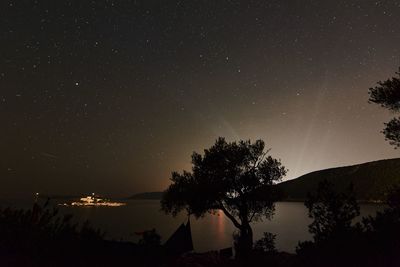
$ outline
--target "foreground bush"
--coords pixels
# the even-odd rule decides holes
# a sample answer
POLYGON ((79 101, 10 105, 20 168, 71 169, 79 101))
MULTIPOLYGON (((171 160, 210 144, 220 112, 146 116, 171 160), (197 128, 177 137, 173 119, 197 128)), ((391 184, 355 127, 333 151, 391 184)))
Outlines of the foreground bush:
POLYGON ((34 203, 32 209, 27 210, 6 208, 0 210, 0 266, 86 266, 90 265, 101 266, 123 266, 128 264, 135 266, 159 266, 160 259, 159 255, 150 255, 145 252, 149 249, 133 243, 123 242, 108 241, 104 239, 104 233, 91 227, 87 221, 81 225, 74 223, 71 215, 60 215, 56 208, 51 208, 47 203, 43 206, 34 203))
POLYGON ((333 185, 324 182, 319 185, 318 192, 314 195, 310 195, 305 204, 309 210, 309 216, 315 220, 309 225, 310 231, 313 235, 313 240, 299 243, 297 252, 302 266, 399 266, 400 260, 400 243, 399 239, 400 233, 400 190, 397 188, 390 193, 388 199, 388 208, 382 212, 378 212, 375 217, 370 216, 362 219, 362 223, 351 224, 352 222, 359 214, 359 206, 355 200, 353 192, 351 189, 346 193, 338 194, 333 189, 333 185))

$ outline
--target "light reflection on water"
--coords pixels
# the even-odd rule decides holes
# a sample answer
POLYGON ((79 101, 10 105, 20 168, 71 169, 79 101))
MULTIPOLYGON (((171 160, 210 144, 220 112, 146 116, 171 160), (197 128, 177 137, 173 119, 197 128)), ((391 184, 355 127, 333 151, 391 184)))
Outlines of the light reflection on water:
MULTIPOLYGON (((59 207, 62 213, 69 213, 74 215, 75 220, 82 222, 88 220, 96 227, 106 231, 108 239, 137 241, 139 237, 133 233, 154 228, 162 235, 162 241, 164 241, 177 229, 180 224, 187 221, 187 215, 181 214, 174 218, 160 211, 159 201, 155 200, 130 200, 125 206, 113 207, 59 207)), ((262 237, 263 232, 267 231, 277 235, 276 243, 278 250, 293 252, 299 241, 303 241, 312 238, 308 232, 308 226, 311 221, 307 215, 307 211, 303 203, 293 202, 280 202, 276 204, 275 215, 271 221, 264 221, 253 224, 254 241, 262 237)), ((221 211, 213 215, 208 215, 197 220, 191 216, 191 223, 194 246, 196 251, 200 252, 225 248, 233 245, 232 234, 236 229, 221 211)), ((371 204, 361 204, 361 216, 372 215, 377 211, 385 208, 381 205, 371 204)), ((32 205, 26 203, 22 206, 26 208, 32 205)), ((0 200, 3 207, 8 203, 0 200)), ((22 205, 16 204, 12 206, 20 206, 22 205)))
POLYGON ((216 214, 214 217, 213 215, 213 217, 216 222, 216 227, 219 239, 223 239, 223 238, 225 234, 225 228, 226 223, 223 218, 224 214, 220 209, 216 214))

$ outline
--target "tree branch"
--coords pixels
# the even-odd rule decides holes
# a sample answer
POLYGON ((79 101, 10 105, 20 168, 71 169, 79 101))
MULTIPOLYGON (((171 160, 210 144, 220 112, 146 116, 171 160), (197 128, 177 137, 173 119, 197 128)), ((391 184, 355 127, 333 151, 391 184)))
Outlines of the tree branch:
POLYGON ((257 159, 255 165, 254 163, 254 168, 252 169, 256 169, 259 165, 259 164, 263 162, 266 156, 270 149, 267 151, 262 153, 260 157, 257 159))
POLYGON ((256 211, 253 211, 253 212, 249 220, 249 223, 253 221, 252 220, 256 213, 256 211))
POLYGON ((241 227, 241 225, 232 214, 231 215, 221 202, 219 207, 224 213, 233 223, 235 226, 236 227, 240 229, 241 227))

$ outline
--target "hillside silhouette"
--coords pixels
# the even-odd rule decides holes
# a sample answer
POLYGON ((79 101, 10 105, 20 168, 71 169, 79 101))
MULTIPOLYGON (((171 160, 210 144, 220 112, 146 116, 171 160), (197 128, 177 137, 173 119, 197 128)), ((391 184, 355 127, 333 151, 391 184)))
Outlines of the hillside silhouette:
POLYGON ((382 201, 386 199, 385 193, 392 185, 400 183, 400 158, 391 159, 369 162, 350 166, 333 168, 312 172, 295 179, 283 182, 277 185, 282 191, 285 200, 302 201, 306 199, 308 192, 315 192, 320 182, 326 180, 332 183, 335 187, 337 191, 343 191, 353 182, 356 199, 362 201, 382 201))
MULTIPOLYGON (((340 167, 321 170, 309 173, 294 179, 280 183, 276 186, 283 192, 283 200, 292 201, 305 201, 308 192, 315 192, 319 183, 324 180, 327 180, 334 184, 336 190, 341 191, 345 190, 350 183, 353 183, 357 200, 367 202, 382 201, 386 199, 385 192, 393 185, 400 182, 400 158, 395 158, 370 162, 349 166, 340 167)), ((129 199, 161 199, 163 192, 144 192, 129 197, 129 199)))

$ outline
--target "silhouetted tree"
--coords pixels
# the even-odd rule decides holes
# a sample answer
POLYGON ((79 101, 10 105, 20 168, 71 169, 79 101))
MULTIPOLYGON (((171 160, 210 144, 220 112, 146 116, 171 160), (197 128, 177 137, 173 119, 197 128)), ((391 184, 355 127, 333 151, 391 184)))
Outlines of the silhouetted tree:
POLYGON ((171 213, 175 216, 179 212, 183 210, 198 217, 221 209, 239 230, 238 246, 240 253, 245 254, 252 248, 253 240, 253 233, 250 223, 265 218, 269 218, 273 215, 274 203, 278 198, 277 192, 273 189, 272 185, 283 177, 287 171, 280 161, 266 155, 270 150, 264 151, 265 145, 261 139, 253 143, 249 141, 228 142, 223 138, 218 138, 212 147, 204 150, 204 156, 194 152, 192 156, 192 171, 180 173, 174 172, 171 179, 172 183, 165 192, 161 201, 162 209, 167 213, 171 213))
POLYGON ((354 196, 353 186, 351 184, 346 192, 341 193, 334 191, 334 185, 324 179, 318 186, 316 194, 309 194, 305 204, 309 212, 309 217, 314 220, 309 226, 309 232, 313 234, 313 241, 300 242, 297 251, 305 266, 352 266, 353 260, 357 258, 354 251, 354 244, 358 244, 359 236, 361 232, 361 225, 352 225, 353 219, 359 215, 359 207, 354 196))
MULTIPOLYGON (((374 103, 379 104, 383 107, 388 109, 393 112, 398 113, 400 110, 400 69, 399 67, 399 72, 396 73, 399 77, 394 77, 385 81, 379 81, 377 86, 369 89, 369 94, 370 96, 369 101, 374 103)), ((390 144, 395 146, 395 148, 400 147, 400 117, 393 119, 387 123, 385 123, 386 127, 383 131, 386 139, 389 140, 390 144)))
POLYGON ((399 266, 400 258, 400 210, 400 187, 395 187, 389 191, 387 200, 388 206, 385 210, 377 212, 375 216, 364 217, 361 223, 351 224, 359 213, 359 209, 354 197, 351 186, 347 193, 336 193, 333 189, 333 185, 325 181, 319 185, 318 193, 310 196, 306 203, 309 210, 310 217, 314 219, 313 223, 310 226, 310 232, 314 234, 314 240, 299 243, 297 251, 303 266, 399 266))
POLYGON ((341 193, 335 192, 333 184, 326 180, 323 180, 319 185, 316 194, 309 194, 305 204, 309 211, 309 217, 315 220, 309 225, 310 233, 314 234, 314 241, 320 241, 328 239, 332 236, 337 234, 346 232, 351 226, 352 220, 360 214, 359 208, 354 194, 353 185, 350 184, 347 192, 341 193))
POLYGON ((254 249, 257 251, 266 252, 276 252, 275 243, 276 235, 268 232, 264 232, 262 238, 256 241, 254 245, 254 249))

